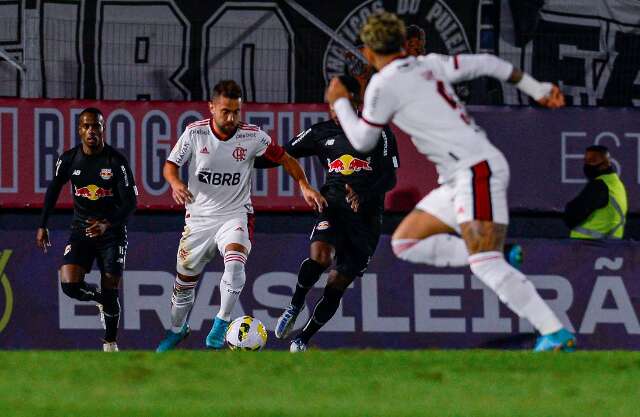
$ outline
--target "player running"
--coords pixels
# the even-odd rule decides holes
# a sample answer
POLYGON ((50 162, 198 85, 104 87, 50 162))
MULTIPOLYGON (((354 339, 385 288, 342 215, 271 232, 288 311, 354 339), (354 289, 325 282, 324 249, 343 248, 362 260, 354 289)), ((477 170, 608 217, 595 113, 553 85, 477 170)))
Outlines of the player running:
POLYGON ((451 57, 435 54, 409 58, 404 54, 405 30, 403 22, 394 14, 383 12, 369 17, 359 34, 365 45, 364 55, 379 72, 373 76, 366 90, 362 118, 358 118, 348 101, 349 92, 336 77, 332 80, 326 94, 334 108, 349 140, 357 150, 365 152, 376 146, 382 126, 392 121, 411 137, 417 149, 435 163, 440 176, 440 186, 427 195, 397 228, 392 238, 393 252, 402 259, 439 266, 461 266, 469 264, 473 273, 498 295, 501 301, 521 317, 528 319, 541 335, 534 350, 573 350, 576 340, 574 335, 564 328, 558 318, 537 293, 535 288, 525 276, 506 262, 502 252, 508 224, 507 189, 509 178, 509 167, 502 153, 489 142, 485 133, 468 114, 451 87, 453 83, 486 75, 513 83, 543 106, 554 108, 564 106, 564 98, 556 85, 539 82, 503 60, 491 55, 460 55, 451 57), (462 238, 450 235, 458 233, 462 238))
MULTIPOLYGON (((320 190, 328 202, 328 208, 318 215, 311 237, 310 256, 301 263, 297 284, 290 304, 281 315, 275 329, 276 337, 283 339, 288 337, 305 302, 306 295, 327 268, 336 260, 336 268, 331 271, 321 299, 316 303, 311 316, 302 330, 292 341, 289 351, 296 352, 304 351, 311 337, 333 317, 346 290, 356 277, 362 277, 376 248, 381 231, 385 193, 395 187, 398 163, 396 140, 390 128, 382 130, 378 144, 371 152, 359 152, 350 144, 341 128, 334 111, 330 108, 331 120, 318 123, 298 135, 285 145, 285 151, 295 158, 317 156, 327 171, 326 182, 320 190)), ((355 78, 348 76, 339 77, 348 89, 351 106, 356 110, 361 102, 360 84, 355 78)))
POLYGON ((171 326, 156 350, 160 353, 173 348, 189 334, 187 318, 195 300, 195 288, 205 266, 214 257, 216 250, 224 257, 224 272, 220 281, 221 305, 205 343, 208 348, 219 349, 223 347, 225 335, 233 308, 245 284, 245 263, 251 250, 254 216, 250 197, 251 175, 255 157, 261 156, 282 165, 292 178, 298 183, 307 204, 320 211, 327 205, 325 199, 308 183, 304 172, 296 160, 292 158, 265 133, 256 126, 242 123, 240 119, 242 90, 232 79, 219 82, 214 88, 209 107, 212 117, 189 125, 176 144, 164 165, 163 175, 171 186, 174 200, 186 206, 185 225, 177 255, 177 274, 171 300, 171 326), (189 161, 189 177, 187 186, 179 177, 179 168, 189 161))
POLYGON ((71 180, 74 205, 74 212, 71 228, 71 233, 64 251, 62 265, 59 270, 62 291, 68 296, 81 301, 93 301, 97 303, 101 314, 101 320, 105 329, 103 350, 107 352, 119 351, 116 343, 120 310, 118 288, 124 270, 127 247, 126 222, 136 207, 137 202, 135 182, 127 161, 120 153, 104 142, 104 117, 97 108, 86 108, 80 113, 78 121, 78 134, 81 140, 81 144, 63 153, 56 162, 54 177, 46 192, 40 226, 37 230, 36 245, 46 253, 50 243, 47 222, 65 183, 71 180), (101 287, 84 282, 85 276, 91 269, 95 258, 101 273, 101 287))

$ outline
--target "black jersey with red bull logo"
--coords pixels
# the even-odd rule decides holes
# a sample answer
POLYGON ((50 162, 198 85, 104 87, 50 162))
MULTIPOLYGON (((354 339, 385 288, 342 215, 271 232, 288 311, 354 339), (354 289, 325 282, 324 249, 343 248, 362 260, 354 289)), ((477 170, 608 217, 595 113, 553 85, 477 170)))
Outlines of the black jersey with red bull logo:
POLYGON ((83 152, 82 146, 78 145, 62 154, 58 159, 55 166, 54 177, 47 190, 41 221, 41 227, 46 227, 48 218, 55 205, 62 187, 70 181, 74 204, 74 212, 72 224, 72 228, 86 228, 88 219, 104 219, 110 222, 113 227, 123 226, 129 216, 135 208, 137 200, 137 189, 128 163, 124 156, 108 145, 97 155, 88 155, 83 152))
POLYGON ((396 182, 396 170, 399 165, 397 146, 395 136, 387 126, 383 130, 377 146, 370 153, 362 153, 353 148, 340 126, 331 119, 314 125, 299 134, 284 146, 287 153, 296 158, 312 156, 317 156, 322 163, 326 170, 326 181, 320 191, 332 206, 350 207, 345 200, 346 193, 345 185, 349 184, 358 195, 362 206, 369 208, 384 209, 384 194, 393 188, 396 182))

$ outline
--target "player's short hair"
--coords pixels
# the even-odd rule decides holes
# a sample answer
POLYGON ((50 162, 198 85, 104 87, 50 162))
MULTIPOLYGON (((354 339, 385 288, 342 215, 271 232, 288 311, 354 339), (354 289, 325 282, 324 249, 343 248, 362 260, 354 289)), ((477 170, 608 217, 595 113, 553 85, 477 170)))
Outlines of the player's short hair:
POLYGON ((361 88, 360 84, 356 78, 350 75, 340 75, 339 78, 342 83, 346 88, 355 98, 360 98, 361 88))
POLYGON ((213 87, 213 91, 212 98, 214 99, 220 96, 223 96, 232 99, 242 99, 242 90, 240 86, 233 80, 221 80, 213 87))
POLYGON ((426 34, 424 30, 425 29, 423 29, 417 25, 413 24, 406 26, 406 38, 409 39, 418 38, 423 42, 427 41, 426 40, 426 34))
POLYGON ((96 118, 100 118, 104 119, 103 113, 97 108, 93 107, 90 107, 83 109, 81 113, 78 116, 78 122, 82 115, 87 114, 93 114, 96 118))
POLYGON ((406 30, 404 22, 395 14, 384 11, 380 11, 369 16, 365 24, 360 31, 360 37, 364 44, 366 46, 378 54, 387 55, 402 51, 406 38, 406 30))
POLYGON ((602 145, 592 145, 586 148, 586 152, 596 152, 602 154, 602 155, 607 157, 609 156, 609 152, 607 147, 602 145))

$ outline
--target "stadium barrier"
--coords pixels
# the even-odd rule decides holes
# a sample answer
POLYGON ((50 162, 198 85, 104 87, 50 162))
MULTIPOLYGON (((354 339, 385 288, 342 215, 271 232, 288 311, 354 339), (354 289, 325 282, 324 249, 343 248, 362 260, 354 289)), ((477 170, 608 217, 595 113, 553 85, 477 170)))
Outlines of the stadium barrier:
MULTIPOLYGON (((311 342, 322 348, 348 347, 353 348, 529 348, 535 337, 528 322, 518 319, 478 280, 471 277, 468 268, 442 269, 408 264, 393 257, 388 236, 383 236, 367 273, 348 290, 336 315, 311 342)), ((618 241, 604 246, 566 240, 523 240, 525 259, 522 268, 566 325, 578 334, 580 347, 586 349, 640 349, 640 318, 639 243, 618 241)), ((0 349, 97 349, 102 332, 95 306, 70 299, 60 291, 56 271, 65 246, 66 232, 54 232, 51 250, 47 256, 36 250, 31 231, 4 231, 0 254, 0 349)), ((150 349, 155 347, 169 323, 169 303, 175 272, 175 255, 180 231, 161 233, 134 232, 130 234, 127 266, 122 286, 121 347, 125 349, 150 349)), ((270 331, 268 348, 279 349, 287 346, 273 337, 272 329, 295 284, 299 263, 308 256, 308 237, 302 234, 257 234, 247 266, 247 283, 232 317, 248 313, 262 320, 270 331)), ((223 268, 219 257, 206 269, 189 322, 195 333, 185 343, 184 348, 201 348, 219 301, 218 285, 223 268)), ((308 296, 308 308, 321 296, 324 278, 308 296)), ((307 308, 301 314, 296 326, 301 327, 309 315, 307 308)), ((98 282, 98 271, 88 274, 88 281, 98 282)))
MULTIPOLYGON (((49 100, 8 100, 0 100, 0 207, 41 207, 46 188, 52 179, 58 154, 80 142, 76 132, 77 118, 81 110, 88 106, 97 106, 104 112, 106 120, 106 140, 128 157, 140 192, 139 209, 180 209, 173 205, 168 184, 162 178, 162 166, 174 143, 189 123, 210 116, 205 102, 160 102, 49 100)), ((595 143, 609 146, 615 166, 627 186, 630 212, 640 213, 640 130, 638 109, 570 108, 554 111, 526 108, 500 107, 471 107, 472 115, 487 132, 491 141, 504 152, 511 165, 510 208, 519 211, 562 211, 567 201, 578 193, 585 183, 582 171, 584 148, 595 143)), ((313 124, 328 118, 327 106, 323 104, 248 104, 243 107, 243 120, 262 126, 278 143, 283 143, 313 124)), ((397 132, 400 161, 397 187, 387 196, 386 209, 394 211, 410 210, 421 197, 437 185, 437 175, 434 168, 417 152, 407 136, 397 132)), ((255 209, 275 211, 308 210, 298 191, 282 168, 255 172, 252 190, 255 209)), ((305 158, 302 162, 312 185, 318 187, 324 182, 324 172, 317 158, 305 158)), ((61 195, 60 206, 70 206, 71 196, 68 190, 61 195)), ((186 166, 181 174, 186 178, 186 166)))

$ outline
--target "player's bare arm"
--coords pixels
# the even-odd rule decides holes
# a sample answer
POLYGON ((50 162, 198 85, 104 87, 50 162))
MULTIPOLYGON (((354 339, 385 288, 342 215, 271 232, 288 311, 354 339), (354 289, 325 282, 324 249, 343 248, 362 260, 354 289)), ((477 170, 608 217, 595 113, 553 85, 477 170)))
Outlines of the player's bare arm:
POLYGON ((308 183, 305 173, 298 161, 285 152, 279 161, 276 161, 282 165, 287 173, 299 184, 303 197, 308 205, 322 213, 323 208, 327 206, 327 202, 323 196, 308 183))
POLYGON ((172 197, 177 204, 184 205, 192 202, 193 196, 188 187, 179 177, 179 167, 175 164, 169 161, 164 163, 163 171, 163 175, 165 179, 170 185, 172 189, 172 197))
POLYGON ((86 236, 91 238, 98 237, 104 234, 109 227, 111 227, 111 223, 105 219, 89 219, 88 222, 89 226, 85 230, 86 236))
POLYGON ((41 227, 37 228, 36 243, 37 247, 41 249, 46 255, 48 249, 51 245, 49 238, 49 234, 48 229, 41 227))

